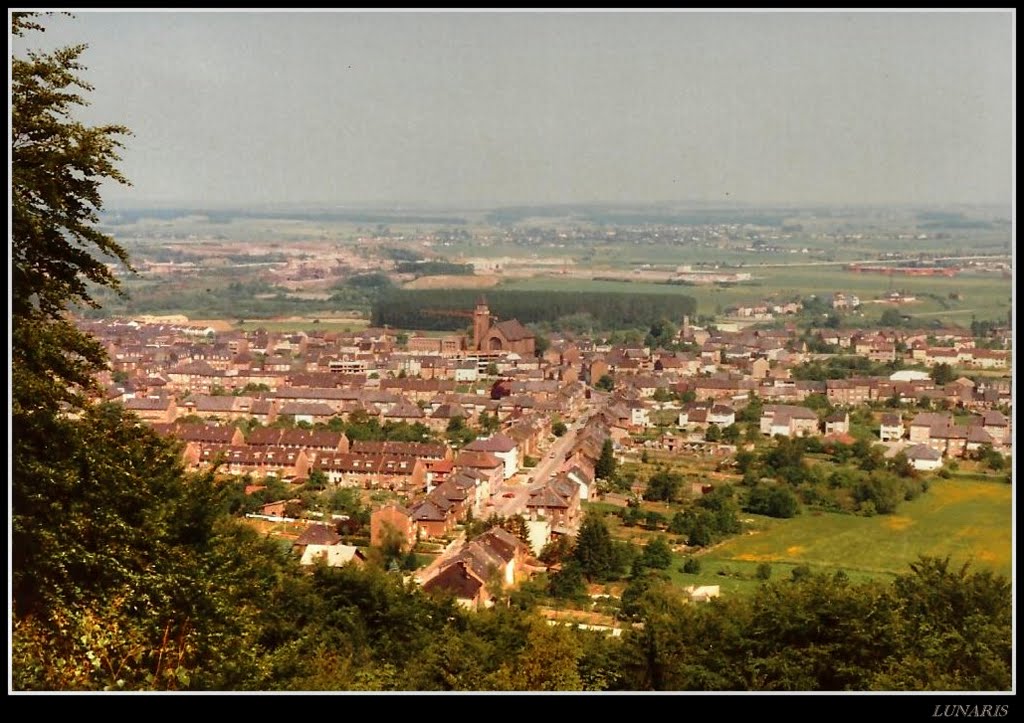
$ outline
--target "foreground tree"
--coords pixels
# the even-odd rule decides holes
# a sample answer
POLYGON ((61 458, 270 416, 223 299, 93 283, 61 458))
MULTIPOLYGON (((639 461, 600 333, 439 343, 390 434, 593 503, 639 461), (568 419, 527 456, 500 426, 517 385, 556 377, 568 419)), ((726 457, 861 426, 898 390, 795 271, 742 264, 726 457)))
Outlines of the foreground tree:
MULTIPOLYGON (((113 238, 95 229, 102 204, 98 188, 105 179, 128 184, 116 166, 122 146, 119 138, 130 133, 121 125, 87 127, 71 117, 76 108, 87 105, 80 92, 92 90, 78 75, 83 44, 45 54, 30 52, 26 58, 12 57, 11 121, 12 125, 11 228, 12 316, 12 411, 16 430, 36 412, 50 413, 63 403, 81 404, 81 391, 91 386, 91 375, 104 366, 102 349, 94 340, 78 331, 64 316, 69 305, 97 306, 87 288, 90 283, 118 291, 118 280, 105 261, 128 263, 126 252, 113 238)), ((17 36, 42 28, 30 14, 16 13, 12 17, 12 33, 17 36)))

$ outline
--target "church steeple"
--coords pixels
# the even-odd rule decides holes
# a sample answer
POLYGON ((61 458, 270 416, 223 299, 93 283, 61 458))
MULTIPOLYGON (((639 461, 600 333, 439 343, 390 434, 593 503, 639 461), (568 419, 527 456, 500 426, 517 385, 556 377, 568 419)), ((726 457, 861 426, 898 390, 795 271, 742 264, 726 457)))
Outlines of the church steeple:
POLYGON ((482 294, 478 298, 474 312, 473 321, 473 348, 477 350, 482 349, 487 332, 490 327, 490 312, 486 300, 482 294))

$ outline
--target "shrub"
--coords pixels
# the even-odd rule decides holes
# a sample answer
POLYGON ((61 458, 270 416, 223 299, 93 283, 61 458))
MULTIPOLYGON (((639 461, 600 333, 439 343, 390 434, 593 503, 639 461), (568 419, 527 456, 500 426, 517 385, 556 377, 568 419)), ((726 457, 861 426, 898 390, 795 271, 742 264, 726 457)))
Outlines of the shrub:
POLYGON ((701 563, 699 559, 692 557, 687 557, 680 569, 683 572, 689 574, 699 574, 701 570, 701 563))

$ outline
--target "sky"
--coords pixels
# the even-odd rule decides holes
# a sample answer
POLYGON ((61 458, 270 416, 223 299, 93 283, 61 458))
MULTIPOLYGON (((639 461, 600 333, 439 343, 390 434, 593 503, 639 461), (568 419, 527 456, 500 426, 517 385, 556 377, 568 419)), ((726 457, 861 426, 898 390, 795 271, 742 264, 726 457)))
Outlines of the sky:
POLYGON ((273 204, 486 206, 543 203, 745 202, 755 204, 1011 204, 1015 178, 1015 14, 1011 12, 441 12, 81 12, 42 19, 48 30, 11 41, 14 54, 85 42, 84 76, 95 88, 78 117, 87 124, 118 123, 133 129, 120 163, 133 187, 103 186, 107 204, 185 204, 243 206, 273 204))

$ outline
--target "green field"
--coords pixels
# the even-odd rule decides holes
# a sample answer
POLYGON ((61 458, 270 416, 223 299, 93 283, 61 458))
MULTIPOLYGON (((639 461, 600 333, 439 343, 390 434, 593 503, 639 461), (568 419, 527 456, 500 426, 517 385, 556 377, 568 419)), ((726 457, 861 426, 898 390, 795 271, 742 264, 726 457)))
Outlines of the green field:
POLYGON ((703 566, 699 576, 677 572, 684 558, 678 555, 671 570, 674 579, 681 584, 721 585, 723 593, 751 590, 761 584, 754 578, 758 563, 767 562, 772 565, 772 577, 788 576, 793 567, 804 563, 817 571, 844 570, 852 580, 873 578, 886 580, 905 572, 918 555, 949 556, 956 565, 969 561, 975 569, 987 569, 1012 577, 1012 545, 1011 534, 1012 486, 1004 482, 965 475, 961 478, 933 479, 930 491, 899 507, 897 514, 866 517, 804 511, 800 516, 786 521, 749 515, 758 531, 731 539, 697 556, 703 566), (719 569, 742 573, 745 579, 720 576, 719 569))
POLYGON ((918 297, 918 301, 899 307, 904 314, 967 327, 973 318, 1004 320, 1011 304, 1012 281, 995 275, 976 275, 962 274, 955 277, 904 277, 850 272, 838 266, 791 266, 787 267, 744 268, 755 277, 752 281, 726 287, 672 285, 648 282, 600 281, 551 276, 509 281, 502 288, 521 290, 556 290, 593 291, 605 293, 656 293, 689 295, 697 300, 698 314, 718 315, 731 305, 757 302, 772 298, 782 300, 796 296, 821 295, 841 290, 858 295, 863 303, 860 312, 865 320, 876 320, 889 305, 866 303, 893 290, 899 290, 918 297), (949 294, 959 294, 959 299, 952 299, 949 294))

